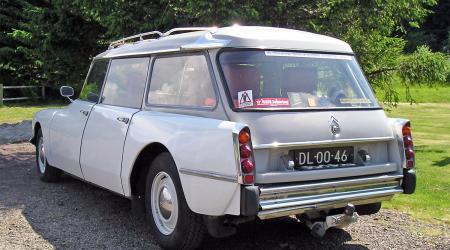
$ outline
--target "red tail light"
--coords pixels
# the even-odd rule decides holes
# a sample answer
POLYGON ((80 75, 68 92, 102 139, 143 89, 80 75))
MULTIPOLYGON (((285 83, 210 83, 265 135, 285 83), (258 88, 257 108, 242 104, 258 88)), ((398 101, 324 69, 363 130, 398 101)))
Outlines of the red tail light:
POLYGON ((245 173, 249 173, 253 172, 254 166, 253 162, 249 159, 244 159, 241 163, 242 171, 245 173))
POLYGON ((251 147, 250 149, 250 145, 246 144, 242 144, 241 146, 240 144, 240 156, 243 158, 247 158, 251 156, 252 152, 251 147))
POLYGON ((403 126, 402 130, 403 138, 403 142, 404 146, 406 163, 405 167, 408 169, 414 168, 415 162, 415 153, 413 144, 413 140, 411 134, 411 130, 409 121, 403 126))
POLYGON ((255 168, 253 160, 253 152, 251 144, 251 139, 250 132, 248 128, 245 128, 240 131, 238 136, 239 146, 240 161, 241 165, 241 170, 243 174, 242 179, 243 184, 253 184, 254 182, 254 170, 255 168))

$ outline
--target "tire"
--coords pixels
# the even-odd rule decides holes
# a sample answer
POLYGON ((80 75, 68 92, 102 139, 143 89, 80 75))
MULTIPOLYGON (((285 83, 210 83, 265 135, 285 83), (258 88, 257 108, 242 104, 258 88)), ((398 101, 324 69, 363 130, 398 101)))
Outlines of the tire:
POLYGON ((152 232, 158 243, 165 249, 195 249, 200 245, 206 233, 206 231, 202 216, 191 211, 188 206, 184 195, 175 162, 169 153, 162 153, 153 160, 147 175, 145 194, 146 215, 150 222, 152 232))
POLYGON ((56 182, 60 180, 60 177, 62 172, 61 170, 51 166, 48 164, 47 159, 45 153, 45 142, 42 134, 42 130, 40 129, 39 129, 37 134, 36 143, 36 160, 37 172, 40 179, 45 182, 56 182))

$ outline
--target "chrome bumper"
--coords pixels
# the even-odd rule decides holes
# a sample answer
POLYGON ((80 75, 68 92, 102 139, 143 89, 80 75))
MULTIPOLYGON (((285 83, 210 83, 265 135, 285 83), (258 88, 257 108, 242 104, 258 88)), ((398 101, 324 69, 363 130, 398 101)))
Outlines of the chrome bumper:
POLYGON ((259 199, 260 210, 257 215, 261 219, 267 219, 304 213, 310 210, 340 208, 345 207, 349 202, 355 205, 373 203, 391 199, 395 193, 402 193, 401 182, 403 175, 394 174, 392 175, 383 175, 353 179, 341 180, 290 185, 260 186, 259 189, 260 194, 259 199))

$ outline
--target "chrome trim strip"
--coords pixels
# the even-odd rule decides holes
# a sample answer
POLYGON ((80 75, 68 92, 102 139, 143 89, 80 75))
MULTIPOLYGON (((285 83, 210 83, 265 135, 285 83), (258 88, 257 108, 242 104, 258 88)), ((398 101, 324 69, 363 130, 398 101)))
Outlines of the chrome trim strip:
POLYGON ((213 179, 217 180, 230 182, 237 183, 237 177, 235 176, 224 175, 220 173, 214 172, 205 171, 182 168, 178 171, 183 174, 195 176, 205 178, 213 179))
POLYGON ((260 195, 262 196, 285 193, 303 191, 311 191, 321 189, 328 188, 349 187, 362 184, 369 184, 378 183, 382 184, 382 183, 400 179, 402 179, 403 175, 400 174, 396 175, 386 175, 371 177, 361 178, 357 179, 341 180, 329 182, 325 182, 305 184, 294 185, 273 187, 260 187, 260 195))
POLYGON ((332 140, 312 141, 298 142, 278 143, 276 142, 268 144, 258 144, 253 146, 254 149, 261 149, 282 148, 287 147, 308 146, 322 145, 329 144, 354 143, 374 142, 381 141, 389 141, 394 139, 393 135, 388 137, 380 137, 364 138, 348 139, 332 140))

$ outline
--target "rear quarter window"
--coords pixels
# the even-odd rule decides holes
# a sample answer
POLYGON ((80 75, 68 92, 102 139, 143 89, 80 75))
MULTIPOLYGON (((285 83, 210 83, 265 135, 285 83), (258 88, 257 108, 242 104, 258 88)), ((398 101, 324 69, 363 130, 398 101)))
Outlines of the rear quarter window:
POLYGON ((206 58, 203 54, 197 55, 179 55, 167 57, 160 57, 155 59, 153 66, 149 90, 147 98, 147 102, 152 105, 182 106, 193 107, 201 107, 210 108, 216 106, 216 98, 206 58))

